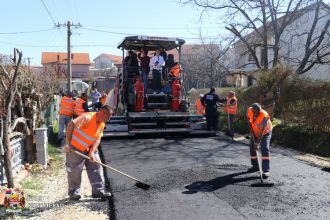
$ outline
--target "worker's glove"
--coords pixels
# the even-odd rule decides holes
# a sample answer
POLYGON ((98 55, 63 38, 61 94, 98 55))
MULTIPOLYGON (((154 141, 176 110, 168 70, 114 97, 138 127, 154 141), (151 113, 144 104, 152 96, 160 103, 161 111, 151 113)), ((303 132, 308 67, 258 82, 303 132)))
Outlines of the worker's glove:
POLYGON ((89 157, 92 162, 96 162, 96 160, 94 156, 94 154, 91 150, 89 153, 89 157))
POLYGON ((254 145, 255 150, 258 151, 259 149, 259 142, 255 142, 254 145))
POLYGON ((66 144, 64 147, 64 151, 65 153, 69 153, 71 151, 69 146, 66 144))

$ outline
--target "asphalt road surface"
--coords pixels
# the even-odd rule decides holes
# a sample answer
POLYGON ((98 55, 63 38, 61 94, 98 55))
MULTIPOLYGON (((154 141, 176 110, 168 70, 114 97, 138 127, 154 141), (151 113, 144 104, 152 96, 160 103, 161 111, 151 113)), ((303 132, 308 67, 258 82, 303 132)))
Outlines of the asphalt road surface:
POLYGON ((224 219, 297 219, 330 219, 330 173, 286 155, 285 151, 272 147, 271 162, 271 177, 267 181, 275 183, 275 187, 251 187, 251 184, 260 182, 258 173, 245 173, 250 166, 248 145, 242 143, 234 142, 223 136, 219 136, 211 138, 153 138, 120 140, 107 140, 102 142, 102 147, 107 163, 151 185, 150 189, 146 191, 134 186, 135 182, 112 171, 108 171, 113 196, 112 201, 111 220, 122 220, 126 219, 139 220, 159 220, 164 219, 174 220, 199 219, 203 220, 224 219))

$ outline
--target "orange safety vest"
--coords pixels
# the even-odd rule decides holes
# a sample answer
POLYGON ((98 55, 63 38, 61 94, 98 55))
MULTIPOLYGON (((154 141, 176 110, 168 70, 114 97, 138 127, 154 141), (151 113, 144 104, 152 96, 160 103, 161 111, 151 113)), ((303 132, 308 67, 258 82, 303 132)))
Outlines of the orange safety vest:
POLYGON ((105 105, 107 96, 106 95, 102 95, 101 100, 101 104, 104 105, 105 105))
POLYGON ((60 106, 60 110, 59 114, 61 115, 65 115, 71 117, 73 116, 73 112, 74 106, 75 104, 73 99, 69 97, 65 96, 63 96, 61 100, 60 106))
POLYGON ((179 64, 177 64, 171 68, 170 73, 172 75, 177 78, 180 78, 181 69, 179 64))
POLYGON ((79 98, 75 101, 74 114, 74 115, 79 116, 84 113, 85 113, 85 110, 83 109, 83 105, 86 101, 80 98, 79 98))
POLYGON ((88 151, 91 146, 98 140, 101 138, 105 124, 104 122, 98 123, 96 121, 96 112, 91 112, 89 113, 84 113, 83 115, 87 114, 86 115, 91 118, 90 119, 87 123, 79 128, 75 127, 72 134, 71 144, 76 148, 81 151, 88 151))
POLYGON ((195 103, 196 109, 196 114, 205 114, 205 107, 202 105, 201 100, 202 99, 198 98, 195 103))
POLYGON ((237 98, 234 96, 233 98, 229 98, 228 96, 227 100, 227 104, 225 105, 223 110, 225 111, 223 112, 229 113, 231 115, 236 115, 237 113, 237 98), (231 100, 235 99, 233 100, 235 100, 235 104, 231 105, 230 104, 231 100))
POLYGON ((265 111, 264 110, 260 110, 260 112, 258 116, 254 122, 253 119, 253 114, 252 107, 249 107, 248 110, 247 115, 249 122, 250 122, 255 136, 257 136, 257 138, 260 138, 256 135, 259 135, 260 129, 261 129, 262 121, 265 118, 267 118, 267 124, 265 127, 263 134, 264 135, 272 131, 272 125, 269 114, 265 111))

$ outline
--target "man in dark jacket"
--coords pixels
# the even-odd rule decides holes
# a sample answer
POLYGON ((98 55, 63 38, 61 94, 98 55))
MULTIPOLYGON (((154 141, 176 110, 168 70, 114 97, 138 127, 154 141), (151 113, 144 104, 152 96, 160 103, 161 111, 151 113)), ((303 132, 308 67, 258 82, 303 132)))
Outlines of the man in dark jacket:
POLYGON ((201 100, 202 105, 205 106, 205 111, 207 123, 207 129, 210 130, 212 129, 213 130, 217 131, 218 117, 217 106, 217 102, 219 102, 221 101, 217 94, 215 94, 215 89, 213 88, 211 88, 209 93, 205 94, 201 100))

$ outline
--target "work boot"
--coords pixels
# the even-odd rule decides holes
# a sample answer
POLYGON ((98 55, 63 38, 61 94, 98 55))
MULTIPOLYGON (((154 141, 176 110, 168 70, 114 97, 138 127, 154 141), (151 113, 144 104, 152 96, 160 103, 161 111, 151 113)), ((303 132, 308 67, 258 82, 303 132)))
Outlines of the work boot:
POLYGON ((82 195, 77 194, 73 194, 75 195, 69 196, 70 201, 71 200, 77 201, 80 200, 81 196, 82 195))
POLYGON ((251 167, 246 171, 249 173, 251 173, 259 171, 259 168, 257 166, 253 166, 251 167))
POLYGON ((57 140, 59 141, 57 143, 59 147, 63 144, 62 143, 63 139, 62 138, 57 140))
POLYGON ((109 192, 101 192, 93 194, 92 193, 92 198, 97 198, 106 199, 111 197, 113 195, 109 192))
POLYGON ((267 179, 270 175, 270 172, 268 171, 265 172, 264 171, 262 175, 263 179, 267 179))

